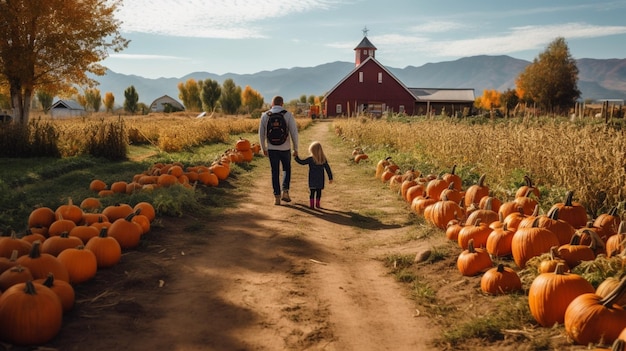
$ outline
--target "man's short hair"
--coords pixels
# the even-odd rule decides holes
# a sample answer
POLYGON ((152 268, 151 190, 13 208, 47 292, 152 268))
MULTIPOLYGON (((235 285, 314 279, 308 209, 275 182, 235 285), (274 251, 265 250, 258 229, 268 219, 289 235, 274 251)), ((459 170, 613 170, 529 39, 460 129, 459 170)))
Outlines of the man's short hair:
POLYGON ((272 106, 283 105, 284 102, 282 96, 274 96, 272 100, 272 106))

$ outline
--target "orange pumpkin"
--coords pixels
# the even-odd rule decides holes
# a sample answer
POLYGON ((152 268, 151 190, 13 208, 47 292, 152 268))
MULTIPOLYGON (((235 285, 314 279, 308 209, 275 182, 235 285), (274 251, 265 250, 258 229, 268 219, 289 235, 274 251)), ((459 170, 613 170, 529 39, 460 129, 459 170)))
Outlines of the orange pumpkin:
POLYGON ((582 294, 575 298, 568 306, 565 312, 564 319, 564 325, 567 335, 577 343, 583 345, 587 345, 591 343, 612 343, 617 339, 624 328, 626 328, 626 311, 619 305, 614 302, 622 298, 626 291, 626 279, 622 279, 614 291, 606 297, 602 297, 592 292, 582 294))
POLYGON ((95 254, 91 251, 87 249, 82 245, 64 250, 58 255, 58 259, 66 268, 69 275, 69 282, 73 284, 86 282, 94 278, 97 271, 97 260, 95 254))
POLYGON ((28 223, 28 228, 39 226, 45 227, 49 227, 56 219, 55 212, 51 208, 47 207, 40 207, 35 209, 29 214, 28 223))
POLYGON ((132 221, 132 220, 136 213, 133 212, 126 217, 115 220, 108 229, 108 235, 116 239, 122 249, 131 249, 137 247, 139 244, 143 230, 140 225, 132 221))
POLYGON ((487 270, 481 278, 481 290, 486 293, 492 295, 499 295, 522 290, 522 285, 521 280, 516 272, 511 267, 505 267, 501 262, 498 266, 487 270))
POLYGON ((55 280, 53 274, 49 274, 47 278, 43 279, 37 279, 32 282, 39 283, 49 288, 57 294, 60 299, 62 304, 62 308, 64 312, 70 311, 73 307, 75 302, 75 291, 71 284, 65 281, 59 280, 55 280))
POLYGON ((585 208, 582 204, 573 201, 573 191, 568 191, 566 195, 566 200, 562 203, 553 204, 552 208, 556 208, 559 210, 558 214, 558 218, 563 220, 569 223, 576 229, 578 229, 586 226, 588 221, 587 213, 585 208))
POLYGON ((17 259, 17 263, 26 267, 31 271, 34 279, 46 278, 51 272, 58 279, 70 282, 69 281, 69 275, 64 265, 55 256, 41 252, 41 242, 35 241, 32 245, 31 252, 27 255, 21 256, 17 259))
POLYGON ((11 344, 24 346, 45 344, 54 338, 59 332, 62 326, 63 309, 61 301, 56 293, 49 288, 41 284, 30 281, 14 285, 0 296, 0 339, 11 344))
POLYGON ((477 183, 472 185, 466 189, 464 200, 465 206, 466 208, 471 206, 473 204, 479 204, 481 198, 485 196, 489 196, 489 187, 485 183, 486 174, 482 174, 477 183))
POLYGON ((542 326, 547 327, 551 327, 557 323, 561 324, 564 322, 566 310, 569 304, 577 297, 582 294, 595 292, 595 288, 584 278, 576 274, 566 272, 564 265, 559 264, 554 272, 543 273, 538 275, 530 285, 528 293, 528 300, 530 311, 535 320, 542 326))
POLYGON ((73 203, 72 199, 68 197, 68 204, 60 205, 55 211, 55 215, 57 220, 61 219, 70 220, 77 224, 82 221, 83 212, 81 208, 73 203))
POLYGON ((100 230, 99 235, 89 240, 85 246, 85 248, 91 250, 96 257, 98 268, 108 268, 117 264, 121 259, 122 250, 120 244, 115 238, 108 236, 106 227, 100 230))
POLYGON ((89 189, 92 191, 97 193, 103 190, 107 189, 107 185, 104 181, 97 179, 93 180, 92 180, 89 186, 89 189))
POLYGON ((493 264, 489 255, 486 250, 479 248, 475 248, 473 240, 468 241, 468 248, 460 253, 457 262, 457 267, 461 274, 465 276, 474 276, 492 267, 493 264))
POLYGON ((554 233, 547 229, 536 226, 537 219, 532 227, 523 228, 519 228, 515 233, 512 240, 511 247, 513 259, 520 268, 524 268, 526 266, 526 262, 533 257, 549 252, 551 247, 559 245, 559 241, 554 233))

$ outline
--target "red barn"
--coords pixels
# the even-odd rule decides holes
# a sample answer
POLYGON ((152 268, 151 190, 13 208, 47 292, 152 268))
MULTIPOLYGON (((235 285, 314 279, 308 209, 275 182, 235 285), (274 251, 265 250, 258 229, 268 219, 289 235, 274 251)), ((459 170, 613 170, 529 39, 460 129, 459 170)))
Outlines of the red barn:
POLYGON ((440 114, 442 109, 448 114, 455 114, 461 111, 471 109, 475 98, 473 89, 436 89, 408 88, 381 64, 375 58, 376 47, 365 36, 355 49, 355 69, 340 81, 324 96, 322 104, 327 116, 350 116, 360 114, 369 114, 375 116, 380 116, 384 113, 403 113, 409 115, 420 115, 436 113, 440 114))

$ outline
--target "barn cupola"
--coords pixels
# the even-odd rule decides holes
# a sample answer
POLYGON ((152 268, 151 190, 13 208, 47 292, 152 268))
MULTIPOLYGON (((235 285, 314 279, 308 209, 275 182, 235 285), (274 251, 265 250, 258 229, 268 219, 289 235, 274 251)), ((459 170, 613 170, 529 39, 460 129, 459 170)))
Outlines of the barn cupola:
POLYGON ((363 38, 361 42, 357 46, 354 50, 355 50, 355 66, 359 66, 363 62, 370 56, 375 58, 375 54, 376 48, 369 40, 367 37, 368 28, 367 30, 366 26, 363 30, 363 38))

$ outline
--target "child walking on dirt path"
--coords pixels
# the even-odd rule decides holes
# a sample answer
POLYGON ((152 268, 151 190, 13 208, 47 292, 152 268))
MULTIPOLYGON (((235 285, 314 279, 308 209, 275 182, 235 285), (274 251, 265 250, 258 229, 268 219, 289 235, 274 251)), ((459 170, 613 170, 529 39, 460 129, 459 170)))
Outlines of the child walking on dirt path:
POLYGON ((332 172, 327 159, 323 151, 322 146, 319 142, 315 141, 310 144, 309 149, 309 156, 302 160, 296 153, 295 158, 296 162, 302 165, 309 165, 308 179, 310 192, 310 208, 321 208, 320 201, 325 182, 325 176, 324 171, 328 175, 329 183, 332 184, 333 180, 332 172))

